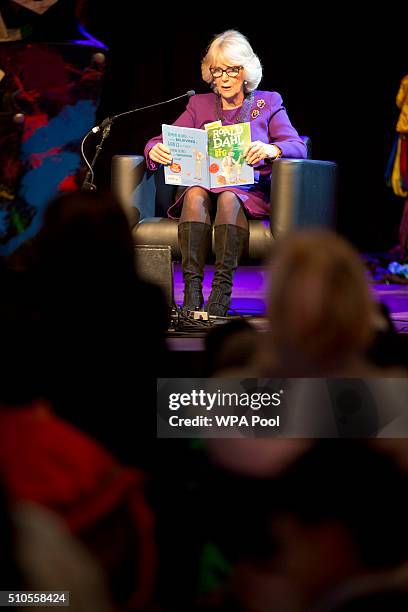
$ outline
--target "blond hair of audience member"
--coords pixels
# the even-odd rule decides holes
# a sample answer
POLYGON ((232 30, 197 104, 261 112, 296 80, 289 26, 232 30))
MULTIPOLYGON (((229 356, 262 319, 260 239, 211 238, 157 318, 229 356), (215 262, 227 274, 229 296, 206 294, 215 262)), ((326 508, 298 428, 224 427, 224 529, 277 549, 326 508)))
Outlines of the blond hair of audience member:
POLYGON ((305 229, 291 234, 279 240, 274 248, 270 268, 270 283, 268 305, 272 344, 280 367, 290 370, 298 368, 305 373, 316 371, 322 375, 338 370, 347 370, 364 361, 363 356, 374 336, 374 320, 376 308, 370 293, 363 263, 354 248, 343 238, 331 231, 320 229, 305 229))

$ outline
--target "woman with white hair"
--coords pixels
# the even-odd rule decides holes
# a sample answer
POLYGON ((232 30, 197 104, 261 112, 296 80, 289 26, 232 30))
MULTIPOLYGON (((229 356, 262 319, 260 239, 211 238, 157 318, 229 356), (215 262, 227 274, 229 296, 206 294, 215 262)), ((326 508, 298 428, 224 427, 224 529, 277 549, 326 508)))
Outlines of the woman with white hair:
MULTIPOLYGON (((185 287, 183 308, 192 310, 203 306, 202 285, 205 261, 211 242, 211 224, 214 217, 216 268, 211 291, 206 308, 210 315, 226 316, 230 305, 233 276, 248 239, 248 218, 266 218, 269 214, 269 188, 273 160, 281 157, 306 158, 306 147, 291 124, 278 93, 256 90, 263 74, 261 64, 245 36, 235 30, 228 30, 212 39, 201 65, 202 77, 212 88, 212 93, 195 95, 190 98, 186 109, 173 125, 202 129, 208 123, 218 120, 224 125, 251 122, 251 143, 245 152, 245 162, 254 167, 254 184, 207 189, 200 186, 189 187, 168 210, 169 218, 179 218, 178 231, 185 287)), ((157 170, 161 164, 167 165, 172 163, 172 154, 159 135, 148 142, 145 149, 146 162, 150 170, 157 170)))

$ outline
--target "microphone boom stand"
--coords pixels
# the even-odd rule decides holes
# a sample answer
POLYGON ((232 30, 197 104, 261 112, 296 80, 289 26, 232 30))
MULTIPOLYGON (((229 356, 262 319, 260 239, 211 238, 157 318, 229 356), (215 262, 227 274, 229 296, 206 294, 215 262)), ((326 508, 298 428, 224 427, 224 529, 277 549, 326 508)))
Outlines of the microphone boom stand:
POLYGON ((88 167, 88 171, 82 184, 81 190, 96 191, 97 187, 94 183, 94 170, 95 164, 103 146, 104 142, 108 136, 112 125, 115 119, 132 114, 139 111, 158 106, 183 98, 187 96, 189 97, 196 94, 193 90, 190 90, 186 93, 171 99, 121 113, 114 116, 105 118, 100 125, 92 128, 84 137, 81 144, 81 150, 82 156, 88 167), (84 145, 89 135, 93 133, 95 134, 102 130, 102 137, 100 142, 96 147, 95 154, 92 161, 90 165, 84 153, 84 145))
MULTIPOLYGON (((82 190, 91 191, 96 191, 97 188, 93 181, 94 181, 94 168, 99 155, 103 147, 104 142, 108 136, 114 119, 109 118, 103 122, 107 122, 104 128, 103 126, 102 138, 100 142, 96 147, 95 153, 84 180, 82 186, 82 190)), ((85 141, 89 134, 93 132, 92 129, 86 136, 83 142, 85 141)))

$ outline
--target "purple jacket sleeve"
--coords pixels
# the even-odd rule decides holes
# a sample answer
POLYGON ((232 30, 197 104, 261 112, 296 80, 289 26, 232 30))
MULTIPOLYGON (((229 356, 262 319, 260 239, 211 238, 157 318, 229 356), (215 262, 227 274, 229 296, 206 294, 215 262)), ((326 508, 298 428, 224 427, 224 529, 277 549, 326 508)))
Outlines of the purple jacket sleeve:
POLYGON ((277 92, 273 92, 271 102, 272 115, 269 121, 269 134, 270 142, 277 145, 282 151, 282 157, 293 158, 307 158, 307 152, 306 146, 291 123, 283 104, 281 96, 277 92))
MULTIPOLYGON (((196 115, 194 107, 193 96, 189 101, 185 110, 176 120, 173 124, 174 125, 182 127, 196 127, 195 120, 196 115)), ((159 168, 159 164, 152 161, 149 157, 149 153, 153 146, 159 142, 163 142, 162 136, 161 134, 157 136, 150 139, 146 145, 144 150, 144 154, 146 161, 147 166, 151 171, 155 171, 159 168)))

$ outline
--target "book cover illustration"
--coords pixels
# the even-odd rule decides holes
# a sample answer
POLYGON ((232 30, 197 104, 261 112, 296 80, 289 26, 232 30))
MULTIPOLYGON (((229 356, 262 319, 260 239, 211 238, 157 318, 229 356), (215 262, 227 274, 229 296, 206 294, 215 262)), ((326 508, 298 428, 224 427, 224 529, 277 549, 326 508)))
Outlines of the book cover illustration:
POLYGON ((207 134, 204 130, 167 125, 162 125, 163 143, 170 148, 173 159, 172 164, 168 166, 164 166, 165 180, 167 184, 188 186, 197 185, 202 185, 208 188, 210 184, 207 157, 207 149, 208 143, 207 134))
POLYGON ((235 186, 254 183, 254 175, 253 168, 247 164, 244 158, 244 152, 251 142, 250 122, 226 126, 216 125, 203 130, 173 126, 163 125, 163 142, 170 148, 173 158, 172 165, 164 167, 166 184, 189 186, 198 184, 208 188, 235 186))
POLYGON ((251 142, 251 135, 250 122, 211 128, 207 132, 208 138, 208 147, 210 182, 212 187, 234 186, 254 183, 254 175, 253 168, 247 164, 244 158, 244 152, 251 142))

